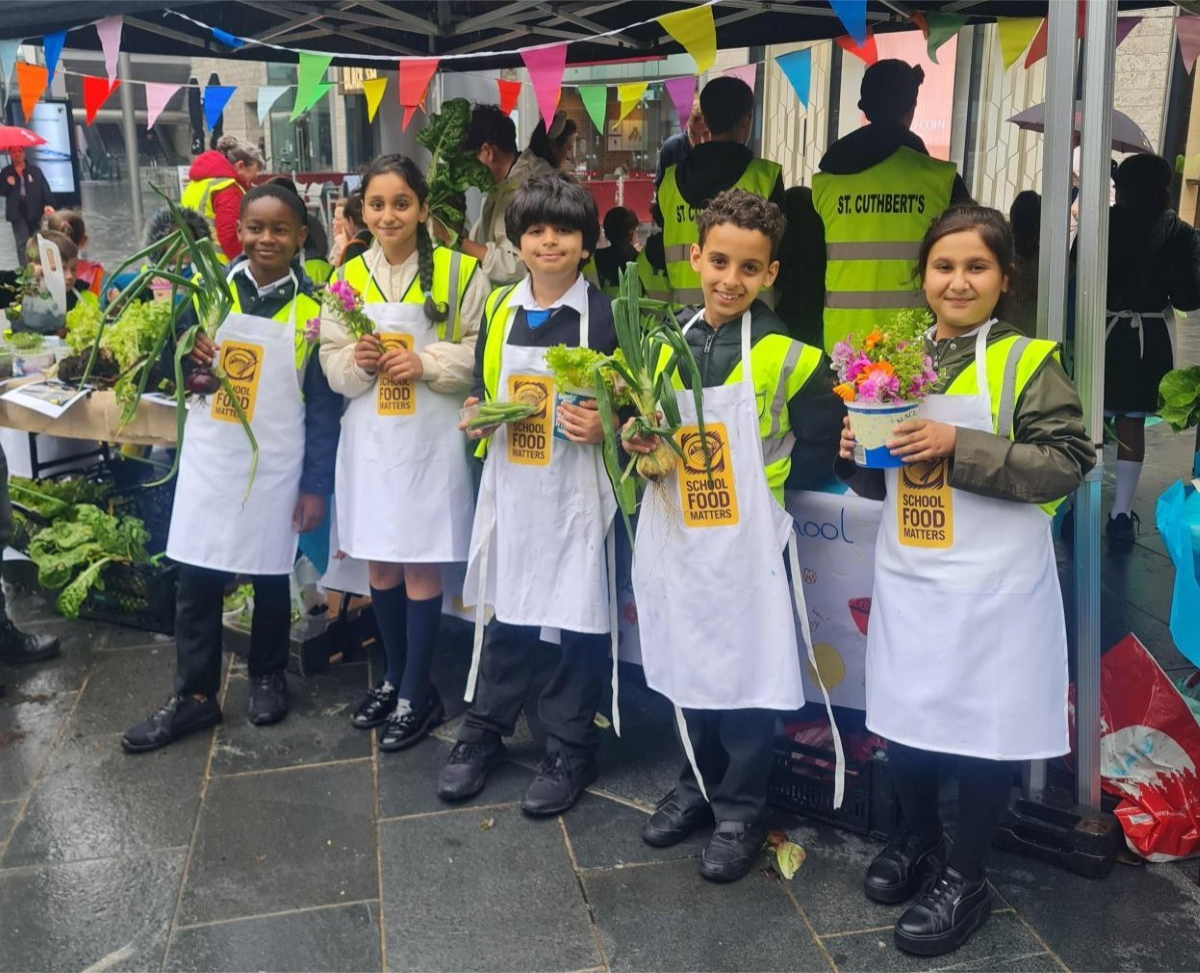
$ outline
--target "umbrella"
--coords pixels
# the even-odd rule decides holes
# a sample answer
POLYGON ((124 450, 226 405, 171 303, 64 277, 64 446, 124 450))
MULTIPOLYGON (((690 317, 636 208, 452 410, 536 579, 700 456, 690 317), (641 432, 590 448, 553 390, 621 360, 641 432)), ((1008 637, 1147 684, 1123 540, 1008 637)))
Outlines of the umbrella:
POLYGON ((29 148, 45 144, 45 139, 30 130, 21 127, 0 125, 0 151, 7 151, 14 148, 29 148))
MULTIPOLYGON (((1127 115, 1112 108, 1112 147, 1114 151, 1129 153, 1152 153, 1153 149, 1148 139, 1137 124, 1127 115)), ((1028 108, 1007 120, 1025 130, 1042 133, 1045 129, 1045 103, 1028 108)), ((1074 117, 1074 128, 1076 135, 1080 132, 1082 111, 1080 103, 1076 102, 1074 117)))

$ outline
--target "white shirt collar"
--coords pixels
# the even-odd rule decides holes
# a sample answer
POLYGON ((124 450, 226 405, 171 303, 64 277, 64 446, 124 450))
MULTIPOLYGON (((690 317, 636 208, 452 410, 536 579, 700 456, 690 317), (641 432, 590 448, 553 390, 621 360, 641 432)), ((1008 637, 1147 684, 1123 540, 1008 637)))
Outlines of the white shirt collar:
POLYGON ((260 299, 269 295, 289 284, 292 280, 291 274, 286 275, 278 280, 265 286, 260 286, 254 277, 250 269, 249 261, 247 260, 239 268, 256 289, 257 295, 260 299))
POLYGON ((517 284, 510 299, 510 303, 528 311, 551 310, 561 307, 570 307, 582 316, 588 305, 588 285, 581 273, 567 291, 546 309, 537 303, 532 294, 531 279, 528 275, 517 284))

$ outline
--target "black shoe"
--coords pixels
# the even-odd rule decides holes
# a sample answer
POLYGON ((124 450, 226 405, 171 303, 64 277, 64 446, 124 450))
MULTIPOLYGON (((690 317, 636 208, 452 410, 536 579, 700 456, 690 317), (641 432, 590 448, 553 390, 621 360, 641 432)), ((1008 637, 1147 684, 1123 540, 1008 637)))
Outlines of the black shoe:
POLYGON ((940 833, 934 838, 902 828, 891 836, 883 850, 877 855, 868 868, 864 880, 864 893, 873 901, 884 904, 895 904, 909 900, 921 890, 931 870, 936 874, 944 860, 944 841, 940 833))
POLYGON ((173 694, 166 702, 162 708, 128 730, 122 737, 122 746, 129 753, 140 753, 154 750, 167 745, 187 734, 210 728, 222 721, 222 713, 216 701, 211 697, 202 702, 188 695, 173 694))
POLYGON ((704 802, 688 804, 679 795, 675 789, 657 803, 656 809, 643 827, 641 834, 643 841, 654 847, 665 848, 677 844, 698 828, 712 822, 711 806, 704 802))
POLYGON ((719 821, 701 856, 699 872, 702 878, 716 882, 731 882, 739 880, 749 872, 758 859, 767 835, 767 829, 764 824, 735 821, 719 821))
POLYGON ((439 696, 434 691, 420 711, 416 710, 405 700, 399 700, 393 712, 379 733, 378 746, 381 751, 390 752, 403 750, 419 742, 444 720, 444 708, 439 696))
POLYGON ((947 865, 938 880, 904 912, 895 924, 894 939, 896 946, 906 952, 922 956, 938 956, 957 950, 990 915, 991 899, 986 879, 970 881, 947 865))
POLYGON ((1109 518, 1106 527, 1106 532, 1110 553, 1127 553, 1133 546, 1140 528, 1140 518, 1135 512, 1128 514, 1121 514, 1109 518))
POLYGON ((51 658, 59 653, 59 639, 54 636, 23 633, 10 622, 6 618, 0 629, 0 662, 11 664, 20 664, 36 662, 51 658))
POLYGON ((351 718, 352 725, 358 728, 368 729, 386 722, 394 711, 398 700, 398 691, 389 683, 385 682, 379 686, 368 689, 364 700, 351 718))
POLYGON ((536 776, 521 802, 521 809, 527 815, 533 817, 551 816, 568 810, 575 803, 586 786, 595 780, 597 771, 594 759, 589 756, 568 756, 560 753, 546 756, 539 765, 536 776))
POLYGON ((444 800, 451 801, 465 800, 479 793, 483 788, 489 774, 505 760, 508 751, 498 739, 490 742, 480 743, 459 741, 455 745, 439 775, 438 784, 438 796, 444 800))
POLYGON ((276 723, 284 719, 288 712, 288 697, 286 679, 282 670, 277 670, 263 675, 252 677, 248 710, 248 719, 251 724, 262 726, 276 723))

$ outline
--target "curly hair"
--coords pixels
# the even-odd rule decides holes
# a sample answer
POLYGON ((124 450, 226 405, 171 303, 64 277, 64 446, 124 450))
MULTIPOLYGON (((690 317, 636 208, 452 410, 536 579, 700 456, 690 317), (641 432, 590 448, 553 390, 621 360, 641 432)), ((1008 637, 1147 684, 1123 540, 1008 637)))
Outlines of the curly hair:
POLYGON ((716 195, 704 209, 698 213, 696 218, 699 234, 699 246, 703 248, 709 230, 717 225, 731 224, 742 229, 759 231, 771 240, 771 259, 775 260, 786 229, 786 219, 777 205, 745 190, 729 189, 716 195))

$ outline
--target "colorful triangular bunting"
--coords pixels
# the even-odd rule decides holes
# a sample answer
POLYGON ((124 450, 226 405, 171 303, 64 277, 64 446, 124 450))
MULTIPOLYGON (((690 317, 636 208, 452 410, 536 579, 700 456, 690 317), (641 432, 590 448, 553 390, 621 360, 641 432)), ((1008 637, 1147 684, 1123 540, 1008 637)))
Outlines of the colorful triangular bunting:
POLYGON ((707 5, 678 11, 657 17, 659 24, 694 58, 697 74, 707 71, 715 61, 716 43, 715 25, 711 6, 707 5))
POLYGON ((606 133, 606 117, 608 88, 603 85, 580 86, 577 91, 588 115, 598 132, 602 134, 606 133))
POLYGON ((696 76, 688 76, 670 79, 665 82, 665 87, 673 103, 681 129, 686 129, 695 99, 697 80, 696 76))
POLYGON ((620 106, 619 110, 618 121, 623 120, 640 102, 648 87, 648 82, 637 82, 617 85, 617 93, 620 106))
POLYGON ((417 108, 423 106, 426 91, 439 63, 440 58, 406 58, 399 61, 399 101, 404 110, 401 128, 406 130, 417 108))
POLYGON ((996 17, 996 24, 1003 62, 1006 69, 1010 68, 1020 57, 1045 22, 1043 18, 1033 17, 1024 18, 1004 17, 996 17))
POLYGON ((362 85, 364 94, 366 98, 368 111, 368 121, 373 122, 387 85, 387 77, 378 77, 364 80, 362 85))
POLYGON ((102 49, 106 68, 107 77, 110 83, 116 79, 118 58, 124 19, 120 16, 109 16, 96 21, 95 25, 102 49))
POLYGON ((325 81, 326 72, 334 55, 301 52, 298 56, 297 71, 297 84, 295 101, 289 120, 294 121, 314 106, 332 85, 325 81))
POLYGON ((153 128, 157 120, 171 99, 181 88, 181 84, 148 82, 145 85, 145 90, 147 109, 147 129, 153 128))
POLYGON ((65 41, 66 31, 61 31, 47 34, 43 38, 43 50, 49 77, 52 81, 65 41))
POLYGON ((517 107, 522 85, 519 81, 503 79, 497 79, 498 96, 500 109, 505 115, 509 115, 517 107))
POLYGON ((214 85, 210 84, 205 87, 203 93, 203 110, 205 118, 206 128, 210 130, 214 128, 237 86, 214 85))
POLYGON ((830 6, 840 19, 850 35, 859 47, 864 47, 867 40, 866 11, 866 0, 828 0, 830 6))
POLYGON ((120 84, 120 79, 110 82, 105 78, 90 76, 84 76, 82 82, 85 110, 86 125, 90 126, 93 122, 98 111, 120 84))
POLYGON ((567 50, 567 44, 557 44, 549 46, 519 51, 529 73, 541 115, 547 129, 552 125, 555 109, 558 103, 567 50))
POLYGON ((27 125, 35 107, 47 87, 48 81, 48 70, 42 66, 18 62, 16 66, 16 71, 19 93, 25 120, 27 125))
POLYGON ((811 79, 811 49, 807 48, 787 53, 776 58, 775 62, 788 79, 804 107, 808 108, 811 79))

